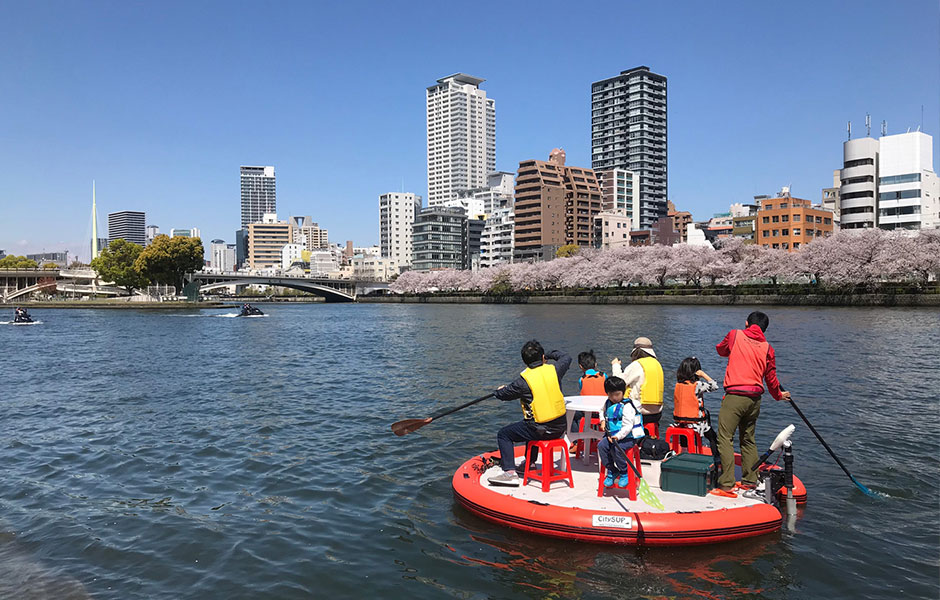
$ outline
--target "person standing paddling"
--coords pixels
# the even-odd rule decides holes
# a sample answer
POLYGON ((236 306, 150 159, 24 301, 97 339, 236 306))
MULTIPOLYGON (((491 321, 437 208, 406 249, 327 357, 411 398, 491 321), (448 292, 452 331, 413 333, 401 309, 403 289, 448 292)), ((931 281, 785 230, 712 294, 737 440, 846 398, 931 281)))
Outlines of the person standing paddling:
MULTIPOLYGON (((491 485, 519 486, 521 480, 515 466, 514 444, 523 442, 561 438, 565 433, 567 424, 565 402, 561 387, 561 381, 573 359, 566 353, 554 350, 546 355, 539 341, 531 340, 524 345, 521 352, 523 361, 527 368, 511 383, 501 387, 493 393, 496 398, 503 401, 519 400, 523 413, 523 420, 506 426, 499 430, 497 437, 502 473, 487 479, 491 485), (555 365, 547 364, 546 360, 553 360, 555 365)), ((530 461, 535 462, 539 453, 535 447, 530 461)))
POLYGON ((776 371, 775 352, 764 336, 769 323, 769 317, 761 311, 754 311, 747 317, 745 330, 731 330, 716 347, 718 355, 729 358, 723 385, 725 392, 720 409, 717 439, 722 468, 717 487, 710 493, 722 496, 735 497, 735 459, 733 445, 734 431, 738 430, 741 454, 742 477, 738 489, 753 489, 757 483, 757 472, 752 467, 758 459, 755 432, 765 381, 770 394, 777 400, 789 400, 790 394, 781 390, 776 371))

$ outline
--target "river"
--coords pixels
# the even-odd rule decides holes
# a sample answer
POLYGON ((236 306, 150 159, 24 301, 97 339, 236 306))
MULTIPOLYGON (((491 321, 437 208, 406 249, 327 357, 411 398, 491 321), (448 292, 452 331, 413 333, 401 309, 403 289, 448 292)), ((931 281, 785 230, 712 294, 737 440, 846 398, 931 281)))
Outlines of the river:
MULTIPOLYGON (((457 508, 450 489, 450 475, 466 458, 496 448, 495 431, 521 416, 517 403, 483 402, 398 439, 388 425, 483 395, 521 371, 520 346, 531 337, 572 354, 593 347, 606 370, 610 356, 627 357, 633 337, 650 336, 669 379, 683 356, 699 356, 705 370, 720 380, 724 367, 713 348, 728 329, 744 326, 747 307, 450 305, 317 305, 263 305, 267 318, 229 318, 234 309, 178 311, 34 310, 39 326, 0 326, 0 469, 0 598, 396 598, 822 598, 937 598, 940 593, 940 361, 937 354, 940 313, 934 309, 844 308, 766 308, 781 381, 859 481, 879 493, 880 500, 864 496, 839 469, 790 407, 765 397, 757 437, 762 448, 788 423, 794 423, 795 469, 809 490, 795 530, 729 544, 682 549, 638 549, 553 540, 498 527, 457 508)), ((565 377, 565 392, 577 391, 576 368, 565 377)), ((716 416, 721 396, 712 393, 705 401, 716 416)))

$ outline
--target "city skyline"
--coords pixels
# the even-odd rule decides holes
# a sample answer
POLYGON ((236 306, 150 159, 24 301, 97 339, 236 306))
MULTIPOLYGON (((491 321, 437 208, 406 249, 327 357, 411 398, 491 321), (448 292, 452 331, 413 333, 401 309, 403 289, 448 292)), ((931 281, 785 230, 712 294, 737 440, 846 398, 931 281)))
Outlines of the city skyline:
POLYGON ((873 5, 857 11, 839 2, 783 8, 740 5, 723 13, 689 3, 681 10, 610 5, 605 15, 668 24, 616 40, 593 35, 595 21, 567 13, 568 30, 584 31, 584 38, 560 40, 544 35, 539 24, 513 24, 522 7, 513 7, 465 47, 441 47, 416 35, 425 27, 422 3, 357 22, 349 7, 288 5, 273 11, 269 24, 259 25, 219 4, 202 5, 185 24, 172 18, 183 6, 21 6, 0 30, 17 52, 0 58, 0 73, 10 85, 4 112, 11 116, 0 131, 0 158, 19 175, 0 192, 0 248, 14 254, 67 250, 88 253, 91 181, 96 178, 99 215, 127 210, 146 211, 149 225, 197 224, 206 238, 233 242, 239 223, 234 207, 240 188, 233 172, 241 165, 273 165, 278 171, 278 217, 307 213, 329 230, 334 241, 350 239, 362 246, 378 243, 377 196, 402 190, 427 198, 425 91, 429 82, 461 71, 485 79, 486 94, 498 100, 496 170, 514 171, 519 161, 546 156, 553 147, 565 148, 570 165, 591 165, 590 85, 642 64, 669 78, 669 197, 700 221, 736 202, 792 184, 793 194, 816 201, 840 161, 847 120, 853 122, 853 138, 865 137, 865 113, 871 113, 875 138, 884 119, 890 135, 919 127, 933 136, 937 156, 940 81, 936 67, 938 33, 935 3, 913 2, 898 6, 873 5), (261 47, 242 45, 239 34, 260 26, 261 47), (857 30, 877 21, 880 35, 858 40, 857 30), (390 25, 400 25, 400 42, 374 34, 390 25), (367 80, 375 87, 369 94, 353 94, 351 85, 367 80), (248 70, 256 73, 258 84, 246 90, 239 79, 248 70), (340 23, 354 23, 353 45, 348 30, 328 31, 340 23), (787 52, 779 52, 779 32, 787 32, 787 52), (844 70, 846 61, 866 68, 844 70), (667 33, 674 27, 684 32, 680 38, 667 33))

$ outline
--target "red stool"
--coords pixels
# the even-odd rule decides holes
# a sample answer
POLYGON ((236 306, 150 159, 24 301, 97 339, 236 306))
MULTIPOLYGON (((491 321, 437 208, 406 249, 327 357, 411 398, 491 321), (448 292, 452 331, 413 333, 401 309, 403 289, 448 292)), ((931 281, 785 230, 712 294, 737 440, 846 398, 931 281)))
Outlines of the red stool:
MULTIPOLYGON (((628 484, 626 488, 628 492, 628 498, 632 501, 637 501, 637 489, 639 480, 633 470, 628 468, 628 484)), ((638 443, 633 445, 635 446, 626 451, 627 457, 634 465, 638 473, 642 474, 642 469, 638 443)), ((598 497, 603 497, 604 493, 604 480, 606 477, 606 470, 602 463, 600 463, 599 474, 598 497)), ((615 479, 614 487, 619 487, 615 479)))
POLYGON ((643 426, 648 436, 654 438, 659 438, 659 423, 648 423, 643 426))
POLYGON ((552 481, 567 481, 570 487, 574 487, 567 441, 563 438, 547 440, 529 441, 526 447, 526 458, 523 485, 527 485, 530 479, 542 482, 542 492, 548 492, 552 481), (541 474, 537 474, 536 468, 530 469, 532 450, 537 448, 540 452, 542 457, 541 474), (566 470, 561 471, 554 468, 554 455, 556 448, 563 451, 566 470))
POLYGON ((686 442, 686 448, 688 452, 698 454, 703 453, 702 438, 693 428, 670 426, 666 432, 666 442, 670 445, 670 449, 677 453, 681 453, 683 448, 681 442, 684 438, 686 442))

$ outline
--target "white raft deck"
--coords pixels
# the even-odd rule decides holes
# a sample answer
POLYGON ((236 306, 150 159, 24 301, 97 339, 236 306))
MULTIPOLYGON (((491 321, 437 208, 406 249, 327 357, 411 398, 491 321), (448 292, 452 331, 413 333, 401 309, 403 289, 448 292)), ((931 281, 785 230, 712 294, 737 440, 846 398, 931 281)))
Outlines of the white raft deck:
MULTIPOLYGON (((577 508, 594 511, 628 512, 635 513, 662 512, 644 503, 638 496, 636 501, 629 500, 627 489, 612 487, 606 489, 603 497, 598 497, 599 468, 597 455, 592 454, 588 464, 571 452, 570 458, 574 487, 569 486, 567 480, 552 482, 548 492, 543 492, 541 482, 530 479, 527 485, 518 487, 490 485, 487 478, 502 473, 500 466, 491 467, 479 477, 479 485, 493 492, 524 501, 542 503, 565 508, 577 508)), ((659 486, 660 461, 643 459, 641 469, 643 478, 663 504, 667 513, 704 512, 746 507, 764 503, 762 499, 763 489, 759 490, 760 498, 746 497, 740 493, 735 499, 708 494, 701 496, 663 491, 659 486)), ((516 465, 522 465, 522 456, 516 456, 516 465)), ((563 461, 556 452, 556 466, 563 461)), ((542 458, 540 454, 537 464, 540 473, 542 458)))

